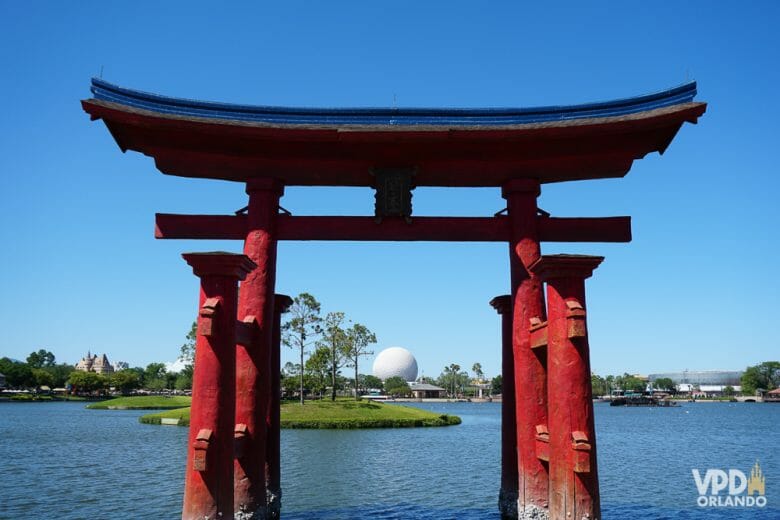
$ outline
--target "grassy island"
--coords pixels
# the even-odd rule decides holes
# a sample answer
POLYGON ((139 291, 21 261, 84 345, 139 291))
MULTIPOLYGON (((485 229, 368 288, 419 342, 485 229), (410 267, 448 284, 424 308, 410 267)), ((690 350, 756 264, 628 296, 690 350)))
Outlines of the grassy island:
POLYGON ((284 403, 281 407, 281 428, 323 428, 342 429, 444 426, 460 424, 460 417, 444 414, 440 414, 412 407, 368 401, 343 400, 331 401, 324 400, 307 402, 303 407, 298 403, 284 403))
MULTIPOLYGON (((345 429, 423 427, 456 425, 461 423, 461 419, 456 416, 431 412, 412 407, 374 402, 365 400, 357 401, 344 399, 335 401, 309 401, 303 406, 296 402, 283 402, 281 406, 281 428, 316 429, 345 429)), ((190 413, 189 407, 142 416, 139 420, 148 424, 177 423, 183 426, 189 425, 190 413)))
POLYGON ((160 410, 179 409, 187 407, 191 404, 191 397, 185 396, 130 396, 128 397, 122 397, 94 403, 87 406, 90 409, 115 410, 141 410, 145 409, 152 410, 160 410))

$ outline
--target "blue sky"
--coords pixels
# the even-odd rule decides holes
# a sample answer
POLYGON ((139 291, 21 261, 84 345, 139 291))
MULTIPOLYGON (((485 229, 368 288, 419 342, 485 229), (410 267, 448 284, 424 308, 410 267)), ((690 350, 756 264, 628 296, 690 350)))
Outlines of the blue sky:
MULTIPOLYGON (((737 369, 780 356, 777 337, 778 179, 777 175, 779 12, 778 2, 550 2, 528 5, 511 2, 300 2, 219 4, 200 2, 137 2, 129 3, 87 2, 0 2, 0 250, 0 355, 23 359, 33 350, 49 348, 60 361, 75 362, 89 349, 135 365, 174 360, 196 311, 197 281, 179 253, 196 250, 242 250, 238 242, 154 241, 153 213, 230 213, 246 204, 241 184, 163 176, 144 155, 120 152, 102 123, 91 123, 78 101, 89 96, 89 78, 98 75, 120 85, 172 96, 240 103, 299 106, 528 106, 588 102, 647 93, 697 79, 700 100, 710 103, 698 126, 685 125, 663 157, 655 153, 636 163, 627 178, 544 186, 539 205, 556 216, 633 216, 632 244, 545 244, 542 251, 599 254, 607 259, 587 283, 592 367, 598 374, 692 369, 737 369)), ((424 374, 437 376, 447 363, 469 367, 478 360, 491 377, 500 371, 499 319, 487 301, 509 290, 508 251, 503 244, 311 243, 280 244, 277 291, 291 295, 311 291, 327 310, 339 310, 378 333, 379 349, 397 344, 413 351, 424 374)), ((416 189, 414 195, 415 215, 491 215, 505 206, 498 189, 416 189)), ((372 214, 372 190, 288 188, 281 204, 296 214, 372 214)))

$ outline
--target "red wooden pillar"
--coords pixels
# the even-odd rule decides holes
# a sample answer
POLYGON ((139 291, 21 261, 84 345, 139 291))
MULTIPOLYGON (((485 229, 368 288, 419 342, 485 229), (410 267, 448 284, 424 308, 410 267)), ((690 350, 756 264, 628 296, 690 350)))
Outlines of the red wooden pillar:
POLYGON ((271 399, 267 417, 267 427, 266 474, 268 494, 268 510, 270 519, 278 519, 280 515, 282 491, 280 481, 280 383, 281 361, 280 357, 281 337, 281 315, 287 311, 294 301, 289 296, 276 293, 275 297, 271 362, 271 399))
POLYGON ((490 305, 495 308, 501 316, 502 340, 502 401, 501 458, 501 486, 499 494, 499 511, 503 519, 517 519, 518 481, 515 394, 512 315, 512 299, 510 295, 502 295, 491 300, 490 305))
POLYGON ((549 384, 550 488, 550 518, 600 519, 600 510, 589 354, 586 323, 584 281, 602 261, 603 257, 576 255, 543 256, 531 269, 547 283, 548 312, 549 384))
POLYGON ((248 181, 246 190, 249 196, 247 220, 247 232, 243 251, 258 266, 241 285, 238 314, 239 321, 255 323, 256 334, 246 345, 236 344, 236 397, 235 420, 236 436, 241 438, 241 448, 237 454, 234 467, 235 481, 234 491, 236 518, 261 519, 266 517, 267 497, 265 473, 267 434, 267 413, 271 397, 271 359, 272 329, 274 314, 274 293, 276 258, 276 217, 283 188, 276 180, 260 178, 248 181))
POLYGON ((182 518, 186 520, 209 518, 233 518, 233 436, 235 396, 235 351, 237 296, 237 284, 256 266, 247 256, 222 253, 191 253, 182 255, 201 281, 190 426, 188 444, 188 453, 182 518))
POLYGON ((539 182, 533 179, 511 180, 503 186, 502 195, 507 201, 508 216, 511 223, 510 262, 513 303, 513 330, 512 337, 514 360, 518 469, 518 518, 547 519, 548 498, 548 464, 537 456, 536 445, 537 426, 547 428, 547 392, 546 351, 544 347, 531 349, 530 330, 531 318, 544 318, 544 299, 540 280, 527 268, 540 258, 537 224, 537 198, 540 193, 539 182))

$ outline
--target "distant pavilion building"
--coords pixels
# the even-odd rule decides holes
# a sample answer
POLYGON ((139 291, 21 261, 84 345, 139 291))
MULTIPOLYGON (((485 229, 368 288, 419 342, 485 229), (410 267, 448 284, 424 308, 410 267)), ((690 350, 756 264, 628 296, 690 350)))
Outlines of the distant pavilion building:
POLYGON ((87 355, 83 358, 74 366, 77 371, 94 372, 103 375, 109 375, 113 373, 114 369, 110 363, 105 353, 100 357, 96 354, 92 354, 88 351, 87 355))
POLYGON ((690 371, 687 370, 680 372, 658 373, 649 375, 649 381, 654 383, 657 379, 664 378, 671 379, 675 384, 706 385, 736 386, 741 384, 742 371, 708 370, 710 371, 690 371))
POLYGON ((418 382, 412 382, 410 385, 411 391, 414 398, 422 399, 427 398, 440 398, 444 397, 446 393, 445 389, 431 384, 418 382))

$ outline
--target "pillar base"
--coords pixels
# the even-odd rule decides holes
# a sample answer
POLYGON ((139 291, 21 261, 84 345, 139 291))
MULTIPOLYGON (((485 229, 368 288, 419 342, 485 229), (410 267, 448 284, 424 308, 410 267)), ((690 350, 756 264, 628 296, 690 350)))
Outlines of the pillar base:
POLYGON ((266 520, 269 518, 267 515, 266 507, 261 507, 254 511, 250 511, 242 507, 236 509, 234 513, 234 520, 266 520))
POLYGON ((267 509, 268 513, 267 518, 269 520, 278 520, 280 517, 281 503, 281 499, 282 493, 281 489, 270 489, 270 487, 267 491, 267 509))
POLYGON ((499 492, 498 506, 501 517, 502 520, 516 520, 518 517, 517 507, 518 503, 518 492, 515 490, 509 490, 502 488, 499 492))
POLYGON ((517 504, 518 512, 517 518, 520 520, 550 520, 549 510, 538 506, 532 505, 526 505, 523 509, 518 500, 517 504))

